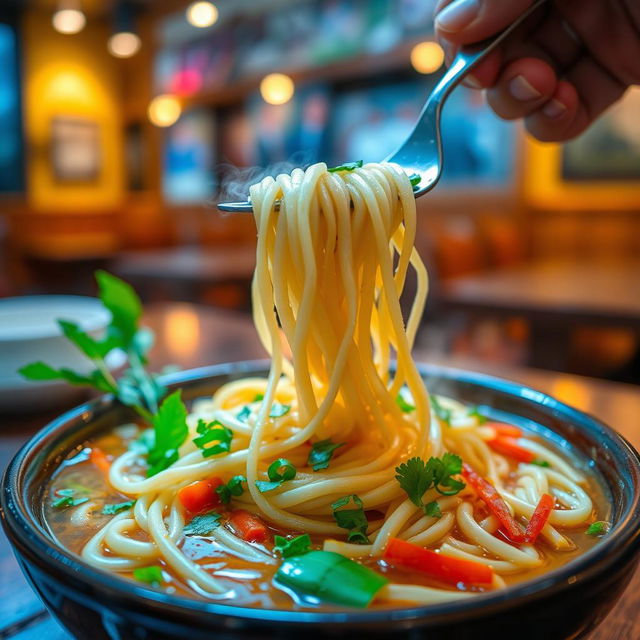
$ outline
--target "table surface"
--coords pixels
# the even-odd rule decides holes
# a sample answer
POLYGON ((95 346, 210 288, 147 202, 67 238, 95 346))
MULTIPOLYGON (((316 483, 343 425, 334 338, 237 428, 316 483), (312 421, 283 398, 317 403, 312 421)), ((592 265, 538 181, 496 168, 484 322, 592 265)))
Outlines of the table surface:
MULTIPOLYGON (((146 324, 156 332, 157 341, 151 356, 152 365, 160 366, 171 363, 186 368, 241 359, 257 359, 265 356, 250 319, 246 316, 185 304, 170 304, 151 307, 146 316, 146 324)), ((615 427, 636 447, 640 449, 640 424, 636 418, 640 413, 640 389, 634 386, 611 383, 575 376, 524 369, 509 369, 493 366, 479 366, 473 362, 429 357, 429 354, 418 352, 415 359, 445 364, 464 369, 474 369, 512 379, 549 393, 604 420, 615 427)), ((70 640, 70 636, 46 613, 37 597, 24 580, 13 556, 4 533, 0 532, 0 637, 16 640, 39 640, 45 633, 48 640, 70 640)), ((617 606, 599 628, 590 635, 589 640, 632 640, 640 638, 640 569, 617 606)), ((51 411, 33 415, 1 416, 0 447, 0 470, 4 468, 12 456, 26 439, 57 412, 51 411)))
POLYGON ((444 302, 453 306, 479 310, 488 310, 530 314, 552 314, 556 317, 611 324, 640 325, 640 260, 623 260, 599 262, 560 261, 545 261, 529 263, 517 267, 457 278, 443 284, 441 294, 444 302))

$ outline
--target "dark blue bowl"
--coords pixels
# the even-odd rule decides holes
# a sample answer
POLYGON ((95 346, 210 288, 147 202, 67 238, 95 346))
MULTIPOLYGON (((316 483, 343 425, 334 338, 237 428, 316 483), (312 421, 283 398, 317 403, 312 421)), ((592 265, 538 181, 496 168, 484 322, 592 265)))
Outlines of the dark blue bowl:
MULTIPOLYGON (((555 640, 578 639, 591 630, 606 616, 627 585, 636 566, 640 549, 640 457, 626 441, 601 422, 542 393, 514 383, 482 375, 434 367, 421 368, 431 390, 483 407, 489 415, 531 428, 590 461, 611 499, 614 528, 592 549, 557 570, 517 586, 456 603, 391 610, 320 613, 265 610, 207 603, 163 594, 93 568, 55 542, 44 525, 42 508, 47 479, 69 452, 97 432, 131 419, 131 415, 108 396, 77 408, 58 418, 33 437, 14 458, 3 477, 1 502, 3 526, 15 550, 22 569, 53 615, 76 637, 93 640, 117 638, 121 640, 210 639, 240 640, 269 638, 274 640, 336 638, 352 640, 386 638, 397 640, 439 639, 464 640, 555 640)), ((187 399, 210 394, 221 384, 240 377, 265 374, 265 363, 236 363, 181 373, 171 377, 171 386, 181 386, 187 399)))

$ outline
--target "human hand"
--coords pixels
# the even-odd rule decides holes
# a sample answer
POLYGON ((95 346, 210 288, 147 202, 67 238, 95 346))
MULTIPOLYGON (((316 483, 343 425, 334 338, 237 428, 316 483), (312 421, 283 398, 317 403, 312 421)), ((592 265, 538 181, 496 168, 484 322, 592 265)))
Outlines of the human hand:
MULTIPOLYGON (((486 89, 488 103, 497 115, 508 120, 524 118, 528 131, 541 141, 566 141, 583 132, 608 107, 618 100, 630 85, 640 84, 640 0, 550 0, 481 63, 468 78, 467 85, 486 89)), ((532 5, 534 0, 440 0, 436 10, 436 33, 445 50, 448 63, 452 60, 460 46, 478 42, 504 29, 532 5)))

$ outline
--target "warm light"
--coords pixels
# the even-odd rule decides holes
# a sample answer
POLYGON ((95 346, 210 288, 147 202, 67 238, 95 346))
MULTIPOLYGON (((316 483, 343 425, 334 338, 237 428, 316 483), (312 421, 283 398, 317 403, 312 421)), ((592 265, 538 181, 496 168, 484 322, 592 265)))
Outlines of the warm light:
POLYGON ((423 74, 428 74, 436 72, 443 64, 445 56, 443 49, 437 42, 423 42, 416 45, 411 52, 411 62, 416 71, 423 74))
POLYGON ((140 38, 135 33, 129 32, 120 32, 112 35, 109 39, 108 44, 108 48, 111 54, 119 58, 127 58, 136 54, 140 48, 141 44, 140 38))
POLYGON ((174 304, 166 314, 164 321, 164 345, 167 350, 167 356, 171 362, 180 364, 186 361, 192 361, 201 347, 201 329, 199 315, 188 305, 174 304))
POLYGON ((81 31, 84 27, 86 23, 86 19, 84 13, 77 9, 62 9, 55 12, 52 18, 52 22, 54 29, 60 33, 67 34, 75 34, 81 31))
POLYGON ((266 76, 262 81, 260 85, 260 91, 263 98, 267 103, 274 105, 282 105, 288 102, 293 97, 295 90, 294 82, 290 77, 284 74, 274 73, 266 76))
POLYGON ((186 17, 189 23, 194 26, 200 28, 210 27, 217 22, 219 15, 218 9, 213 3, 206 1, 201 1, 190 4, 186 11, 186 17))
POLYGON ((166 94, 155 97, 151 102, 148 108, 148 116, 150 121, 155 125, 159 127, 168 127, 174 124, 180 117, 182 110, 180 102, 175 96, 166 94))

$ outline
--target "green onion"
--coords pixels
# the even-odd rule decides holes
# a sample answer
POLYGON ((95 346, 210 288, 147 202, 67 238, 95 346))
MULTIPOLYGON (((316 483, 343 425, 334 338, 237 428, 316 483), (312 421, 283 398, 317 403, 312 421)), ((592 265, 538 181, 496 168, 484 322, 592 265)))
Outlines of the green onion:
POLYGON ((134 569, 133 574, 136 580, 147 583, 153 586, 159 586, 164 580, 161 567, 154 565, 155 566, 141 567, 134 569))
POLYGON ((114 515, 122 511, 127 510, 134 506, 136 500, 132 500, 124 502, 115 504, 105 504, 102 510, 102 514, 107 515, 114 515))
POLYGON ((344 171, 352 171, 363 166, 363 160, 358 161, 345 163, 336 167, 330 168, 327 170, 332 173, 344 171))
POLYGON ((199 436, 193 439, 194 444, 200 448, 202 452, 204 458, 229 452, 233 436, 233 432, 218 421, 214 421, 210 423, 200 419, 196 430, 199 436), (209 447, 212 443, 216 443, 209 447))
POLYGON ((399 407, 403 413, 409 413, 415 411, 416 407, 408 402, 404 397, 400 391, 396 398, 396 403, 399 407))
POLYGON ((54 492, 56 499, 52 503, 52 507, 57 508, 61 508, 74 507, 84 503, 88 502, 89 498, 88 497, 74 498, 74 489, 62 489, 54 492))
POLYGON ((237 497, 243 494, 244 490, 241 483, 246 482, 246 477, 242 475, 236 475, 229 480, 226 484, 218 486, 216 489, 216 493, 220 496, 220 501, 227 506, 230 502, 232 497, 237 497))
POLYGON ((604 521, 596 521, 590 525, 586 531, 586 534, 593 537, 600 537, 608 533, 611 526, 610 522, 604 521))
POLYGON ((282 483, 293 479, 296 475, 296 469, 291 462, 282 458, 273 462, 268 468, 267 475, 268 473, 269 481, 256 481, 256 486, 262 493, 274 490, 282 485, 282 483))
POLYGON ((274 543, 275 541, 274 551, 280 553, 283 558, 287 558, 299 555, 302 555, 310 551, 311 541, 309 534, 305 534, 289 539, 275 534, 274 543))

